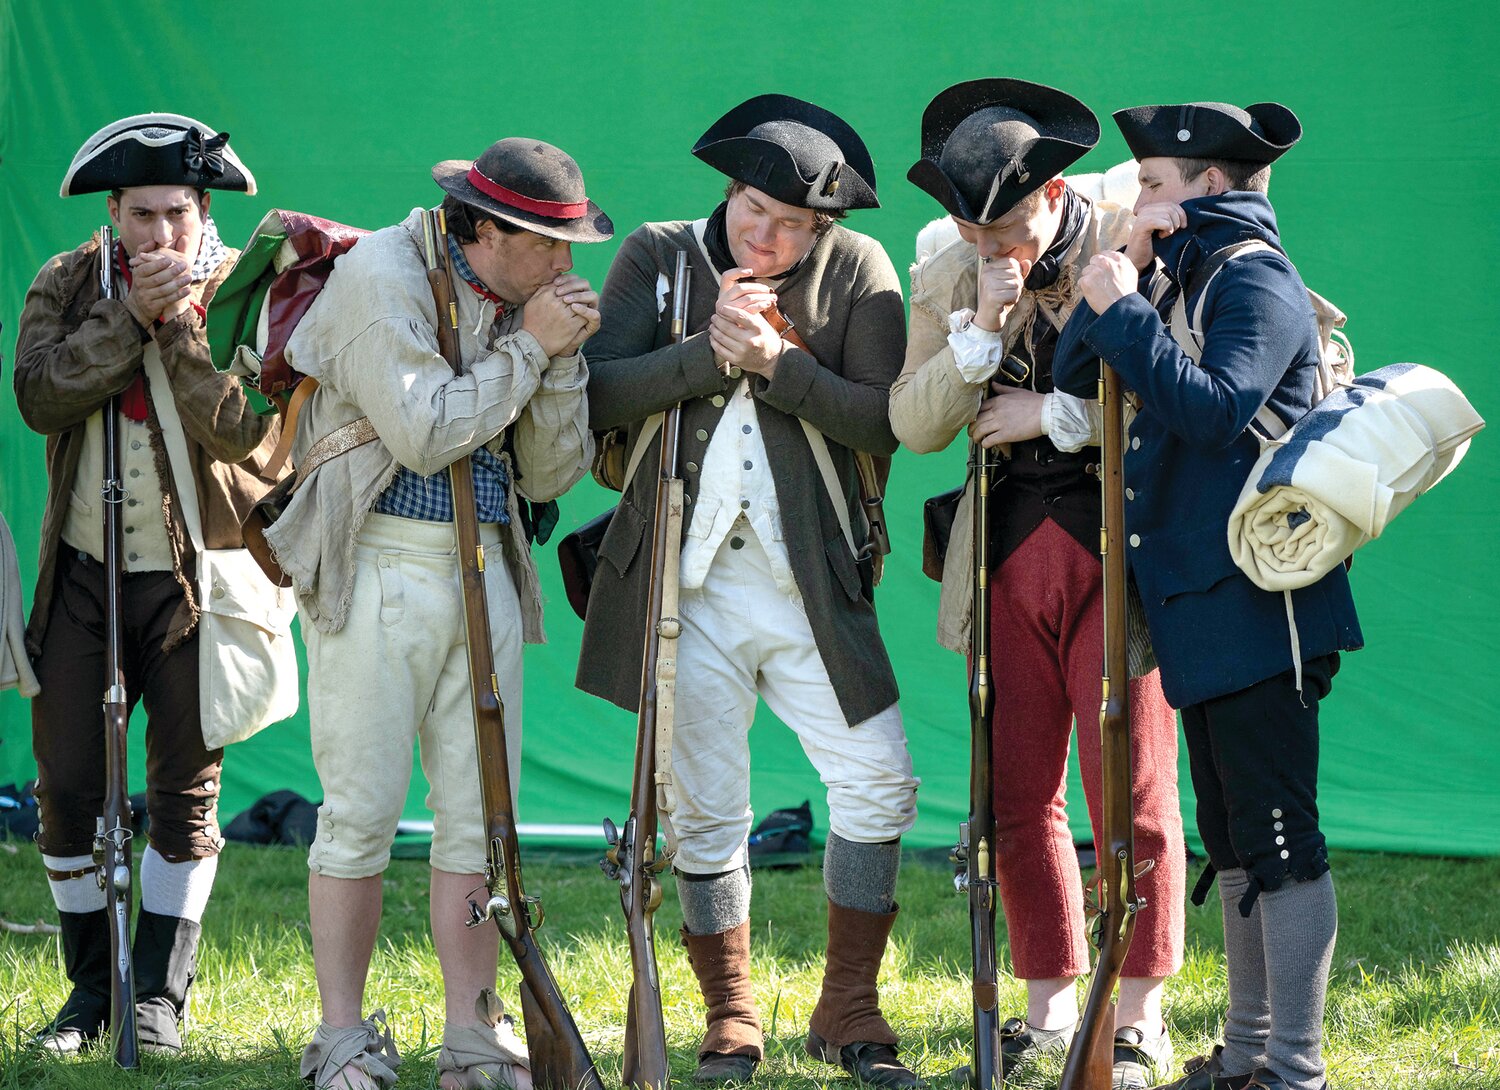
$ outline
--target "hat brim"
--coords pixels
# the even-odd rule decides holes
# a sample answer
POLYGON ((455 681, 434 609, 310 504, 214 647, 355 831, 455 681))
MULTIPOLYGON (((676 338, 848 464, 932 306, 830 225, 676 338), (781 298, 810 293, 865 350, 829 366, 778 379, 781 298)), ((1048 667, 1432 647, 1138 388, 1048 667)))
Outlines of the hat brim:
POLYGON ((540 235, 570 242, 586 243, 608 241, 614 234, 612 220, 591 200, 587 200, 587 210, 582 216, 572 219, 548 217, 505 204, 476 188, 467 178, 474 161, 448 160, 436 164, 432 169, 432 178, 446 192, 467 204, 481 209, 507 222, 540 235))

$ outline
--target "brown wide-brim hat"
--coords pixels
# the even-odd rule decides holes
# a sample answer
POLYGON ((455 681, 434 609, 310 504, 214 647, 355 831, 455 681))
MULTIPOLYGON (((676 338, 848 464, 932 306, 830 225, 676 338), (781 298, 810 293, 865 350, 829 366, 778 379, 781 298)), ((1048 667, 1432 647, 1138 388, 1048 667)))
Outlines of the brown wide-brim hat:
POLYGON ((432 167, 432 176, 440 187, 459 200, 534 233, 571 242, 585 243, 605 241, 614 236, 611 219, 586 196, 582 172, 573 158, 555 146, 532 138, 510 137, 496 142, 475 161, 447 160, 432 167))
POLYGON ((1117 111, 1113 116, 1136 160, 1156 157, 1229 160, 1269 165, 1290 149, 1303 136, 1300 122, 1289 108, 1274 102, 1257 103, 1243 109, 1229 103, 1202 102, 1182 104, 1150 105, 1117 111))
POLYGON ((1085 104, 1071 95, 1046 85, 1010 78, 985 78, 958 83, 937 95, 924 111, 921 127, 922 157, 908 170, 907 179, 930 195, 953 216, 982 226, 999 218, 1093 148, 1101 137, 1098 120, 1085 104))

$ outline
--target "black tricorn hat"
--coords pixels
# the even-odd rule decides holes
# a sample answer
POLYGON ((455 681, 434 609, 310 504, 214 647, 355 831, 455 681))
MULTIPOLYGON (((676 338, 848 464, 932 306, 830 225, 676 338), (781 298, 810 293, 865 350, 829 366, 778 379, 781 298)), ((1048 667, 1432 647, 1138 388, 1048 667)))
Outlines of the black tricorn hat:
POLYGON ((86 140, 71 162, 60 189, 61 197, 150 185, 180 185, 198 189, 219 189, 256 194, 255 178, 228 145, 228 136, 182 114, 150 113, 126 117, 103 127, 86 140))
POLYGON ((611 219, 586 196, 582 173, 575 160, 556 146, 530 138, 510 137, 496 142, 475 161, 447 160, 433 166, 431 174, 439 186, 459 200, 537 234, 578 243, 605 241, 614 235, 611 219))
POLYGON ((1098 118, 1081 101, 1055 88, 1018 79, 988 78, 959 83, 938 94, 924 111, 921 128, 922 158, 909 169, 907 178, 934 198, 954 217, 980 225, 992 222, 1089 151, 1100 139, 1098 118))
POLYGON ((832 112, 800 99, 780 94, 764 94, 747 100, 723 115, 699 138, 691 153, 729 177, 747 184, 788 205, 822 211, 879 207, 873 162, 866 147, 853 128, 832 112))
POLYGON ((1293 111, 1278 103, 1257 103, 1244 109, 1225 103, 1203 102, 1177 105, 1148 105, 1117 111, 1113 116, 1136 160, 1154 157, 1217 159, 1267 164, 1275 161, 1299 140, 1303 130, 1293 111))

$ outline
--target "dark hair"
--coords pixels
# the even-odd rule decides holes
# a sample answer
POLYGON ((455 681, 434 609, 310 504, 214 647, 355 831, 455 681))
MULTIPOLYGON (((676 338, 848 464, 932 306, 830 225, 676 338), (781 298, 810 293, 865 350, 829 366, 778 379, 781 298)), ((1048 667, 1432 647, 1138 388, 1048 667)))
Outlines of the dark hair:
MULTIPOLYGON (((124 188, 118 187, 110 190, 110 197, 118 203, 123 196, 124 188)), ((195 188, 200 204, 207 194, 207 189, 202 187, 195 188)))
POLYGON ((1216 167, 1224 174, 1229 189, 1263 193, 1268 192, 1271 165, 1239 160, 1177 158, 1177 163, 1181 178, 1184 183, 1194 180, 1211 167, 1216 167))
POLYGON ((477 226, 486 221, 492 222, 503 234, 521 234, 525 229, 478 207, 465 203, 451 194, 445 194, 442 207, 449 235, 460 244, 472 244, 477 242, 477 226))
MULTIPOLYGON (((844 219, 848 212, 842 209, 834 212, 808 209, 814 212, 814 222, 813 226, 816 236, 821 236, 829 230, 835 221, 844 219)), ((738 193, 752 187, 747 183, 737 180, 731 180, 726 187, 724 194, 726 201, 738 193)))

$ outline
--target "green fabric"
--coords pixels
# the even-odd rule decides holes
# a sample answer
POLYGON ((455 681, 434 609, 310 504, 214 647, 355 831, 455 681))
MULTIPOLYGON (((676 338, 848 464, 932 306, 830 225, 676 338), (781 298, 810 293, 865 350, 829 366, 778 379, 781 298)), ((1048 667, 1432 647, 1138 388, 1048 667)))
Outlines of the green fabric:
MULTIPOLYGON (((208 336, 214 366, 221 371, 226 370, 232 361, 236 347, 242 344, 254 346, 257 326, 269 287, 274 278, 273 259, 287 235, 258 231, 244 249, 234 269, 215 294, 208 307, 208 336)), ((277 411, 275 405, 257 390, 247 386, 246 391, 257 413, 264 414, 277 411)))
MULTIPOLYGON (((174 9, 135 0, 0 4, 0 347, 11 357, 24 292, 45 259, 81 243, 105 216, 104 195, 59 200, 56 190, 76 147, 108 120, 146 109, 180 110, 226 130, 261 186, 257 196, 215 192, 212 209, 227 243, 239 245, 270 208, 295 208, 342 222, 381 226, 439 198, 430 164, 475 156, 500 136, 531 135, 563 146, 580 161, 590 194, 616 221, 615 242, 573 248, 578 271, 599 287, 620 239, 643 221, 704 216, 720 201, 725 179, 688 152, 718 114, 754 94, 776 90, 809 98, 845 116, 872 149, 882 209, 851 213, 849 226, 877 237, 904 271, 918 229, 942 210, 902 176, 917 156, 920 114, 932 95, 956 80, 1007 74, 1051 83, 1083 98, 1102 119, 1103 141, 1076 169, 1103 170, 1127 157, 1109 112, 1151 101, 1284 101, 1299 113, 1307 135, 1274 168, 1271 193, 1288 248, 1308 284, 1346 311, 1361 370, 1411 359, 1447 372, 1487 417, 1500 405, 1494 322, 1497 165, 1483 104, 1500 102, 1500 8, 1443 0, 1419 8, 1389 0, 1243 5, 1058 5, 764 4, 746 32, 746 11, 674 4, 644 20, 633 5, 507 6, 498 38, 493 18, 460 21, 505 57, 449 47, 449 64, 431 64, 458 25, 415 0, 376 0, 358 9, 285 0, 174 9)), ((1500 644, 1500 438, 1481 432, 1464 464, 1358 556, 1351 576, 1369 648, 1347 657, 1324 711, 1320 807, 1327 837, 1335 847, 1500 854, 1500 676, 1493 649, 1500 644)), ((886 507, 894 548, 878 598, 922 786, 909 847, 952 843, 967 795, 968 721, 964 660, 934 644, 937 587, 920 576, 920 502, 962 480, 964 452, 958 442, 941 455, 897 454, 886 507)), ((581 625, 566 607, 552 546, 539 550, 551 643, 528 649, 521 820, 591 824, 626 810, 635 719, 573 688, 581 625)), ((317 799, 304 703, 300 716, 229 750, 223 774, 225 820, 271 789, 288 786, 317 799)), ((43 445, 0 397, 0 505, 18 542, 29 597, 45 492, 43 445)), ((821 789, 791 734, 766 714, 752 733, 754 803, 760 814, 812 795, 819 836, 828 830, 821 789)), ((27 703, 0 693, 0 783, 32 776, 27 703)), ((588 482, 564 496, 558 538, 617 498, 588 482)), ((133 729, 132 784, 143 784, 142 717, 133 729)), ((1073 829, 1088 836, 1077 778, 1068 791, 1073 829)), ((407 814, 424 817, 420 772, 408 795, 407 814)), ((1194 825, 1183 754, 1184 814, 1194 825)))

